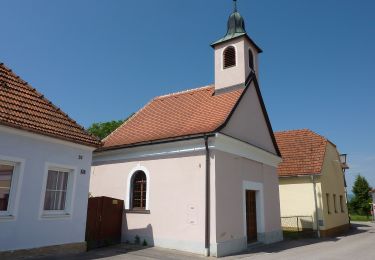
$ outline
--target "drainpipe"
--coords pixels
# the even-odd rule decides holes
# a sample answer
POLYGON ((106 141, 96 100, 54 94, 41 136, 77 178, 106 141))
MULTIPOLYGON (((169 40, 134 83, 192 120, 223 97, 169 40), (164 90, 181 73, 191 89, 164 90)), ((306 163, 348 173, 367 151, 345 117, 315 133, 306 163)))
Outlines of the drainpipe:
POLYGON ((344 199, 346 199, 347 213, 348 217, 349 225, 351 224, 351 220, 349 210, 348 204, 349 204, 348 198, 347 185, 346 181, 346 177, 345 173, 346 171, 345 169, 341 169, 343 170, 343 175, 345 187, 345 194, 346 198, 344 199))
POLYGON ((206 256, 210 256, 210 157, 208 143, 208 136, 204 136, 206 155, 206 186, 205 201, 206 199, 205 206, 205 254, 206 256))
POLYGON ((317 230, 318 238, 320 238, 319 219, 318 210, 317 200, 316 191, 315 175, 311 175, 311 179, 313 183, 314 198, 315 204, 315 210, 316 226, 317 230))

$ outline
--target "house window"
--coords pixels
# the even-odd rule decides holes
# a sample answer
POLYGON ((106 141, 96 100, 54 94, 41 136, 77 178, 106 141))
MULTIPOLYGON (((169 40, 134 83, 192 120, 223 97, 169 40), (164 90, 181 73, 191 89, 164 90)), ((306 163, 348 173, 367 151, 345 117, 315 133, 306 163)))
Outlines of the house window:
POLYGON ((231 46, 229 46, 224 50, 223 55, 224 69, 236 66, 236 52, 235 47, 231 46))
POLYGON ((132 184, 132 209, 145 210, 146 208, 147 179, 146 174, 142 171, 138 171, 133 175, 132 184))
POLYGON ((44 206, 44 211, 65 211, 67 208, 67 203, 68 187, 70 172, 69 170, 65 170, 49 169, 48 172, 46 187, 45 193, 44 206))
POLYGON ((254 71, 254 58, 253 53, 250 48, 248 52, 249 56, 249 65, 250 69, 254 71))
POLYGON ((9 209, 9 204, 12 186, 12 182, 14 174, 15 166, 14 164, 8 163, 3 162, 2 164, 0 161, 0 212, 7 212, 9 209))
POLYGON ((328 214, 331 214, 330 207, 329 193, 326 193, 326 198, 327 208, 328 214))
POLYGON ((335 213, 337 213, 337 209, 336 200, 336 194, 333 194, 333 198, 334 208, 335 213))
POLYGON ((344 213, 345 212, 344 209, 344 204, 343 197, 344 196, 340 195, 340 204, 341 212, 344 213))

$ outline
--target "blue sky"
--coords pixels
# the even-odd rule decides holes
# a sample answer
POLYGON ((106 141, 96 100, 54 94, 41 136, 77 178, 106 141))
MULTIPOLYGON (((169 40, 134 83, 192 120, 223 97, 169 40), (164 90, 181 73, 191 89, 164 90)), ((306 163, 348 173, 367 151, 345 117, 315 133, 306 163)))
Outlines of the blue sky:
MULTIPOLYGON (((0 60, 31 84, 72 117, 86 127, 94 122, 125 118, 140 108, 154 96, 210 84, 213 82, 213 52, 209 44, 225 34, 227 18, 232 9, 232 2, 228 0, 193 0, 185 1, 167 0, 121 1, 109 0, 61 1, 35 0, 31 1, 1 0, 1 16, 0 60)), ((347 174, 348 184, 352 184, 356 174, 361 173, 375 186, 375 115, 375 49, 375 0, 313 0, 238 0, 239 11, 245 18, 248 34, 264 51, 260 58, 260 82, 263 95, 274 130, 309 128, 327 137, 338 146, 340 152, 349 154, 350 169, 347 174)))

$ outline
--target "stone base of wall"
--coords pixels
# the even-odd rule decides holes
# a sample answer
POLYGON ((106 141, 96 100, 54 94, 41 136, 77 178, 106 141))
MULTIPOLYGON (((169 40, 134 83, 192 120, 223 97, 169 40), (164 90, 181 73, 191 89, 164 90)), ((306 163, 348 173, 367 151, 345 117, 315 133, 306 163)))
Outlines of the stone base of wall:
POLYGON ((278 242, 283 240, 283 234, 282 230, 277 230, 275 231, 263 233, 258 233, 258 241, 265 244, 269 244, 278 242))
POLYGON ((237 253, 244 251, 247 247, 247 241, 246 237, 242 237, 244 238, 235 239, 217 243, 213 244, 210 245, 210 256, 217 257, 222 257, 237 253))
MULTIPOLYGON (((217 243, 215 244, 211 244, 210 249, 210 255, 214 257, 222 257, 242 252, 248 248, 247 237, 242 237, 244 238, 235 239, 217 243)), ((259 243, 264 244, 269 244, 278 242, 283 240, 283 235, 282 230, 277 230, 275 231, 263 233, 258 233, 257 235, 257 239, 259 243)))
POLYGON ((13 259, 22 259, 26 257, 38 257, 51 256, 71 254, 85 252, 87 247, 86 246, 86 242, 79 243, 74 243, 59 245, 50 246, 37 248, 8 251, 4 251, 0 252, 0 259, 4 260, 13 259))
POLYGON ((349 230, 350 226, 350 224, 346 224, 344 225, 335 227, 330 229, 324 230, 320 230, 320 236, 324 238, 325 237, 329 237, 338 236, 344 234, 349 230))

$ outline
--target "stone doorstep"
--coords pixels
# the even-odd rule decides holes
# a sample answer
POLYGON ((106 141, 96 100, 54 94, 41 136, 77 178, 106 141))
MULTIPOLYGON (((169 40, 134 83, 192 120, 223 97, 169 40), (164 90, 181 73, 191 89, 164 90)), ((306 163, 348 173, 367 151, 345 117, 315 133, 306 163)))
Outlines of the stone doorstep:
POLYGON ((248 243, 247 246, 247 250, 251 250, 259 248, 263 246, 268 245, 262 242, 256 241, 257 242, 248 243))
POLYGON ((0 259, 3 260, 26 259, 24 258, 40 257, 55 256, 72 254, 81 253, 86 251, 86 242, 82 242, 80 243, 74 243, 59 245, 50 246, 28 249, 22 249, 18 250, 4 251, 0 252, 0 259))

